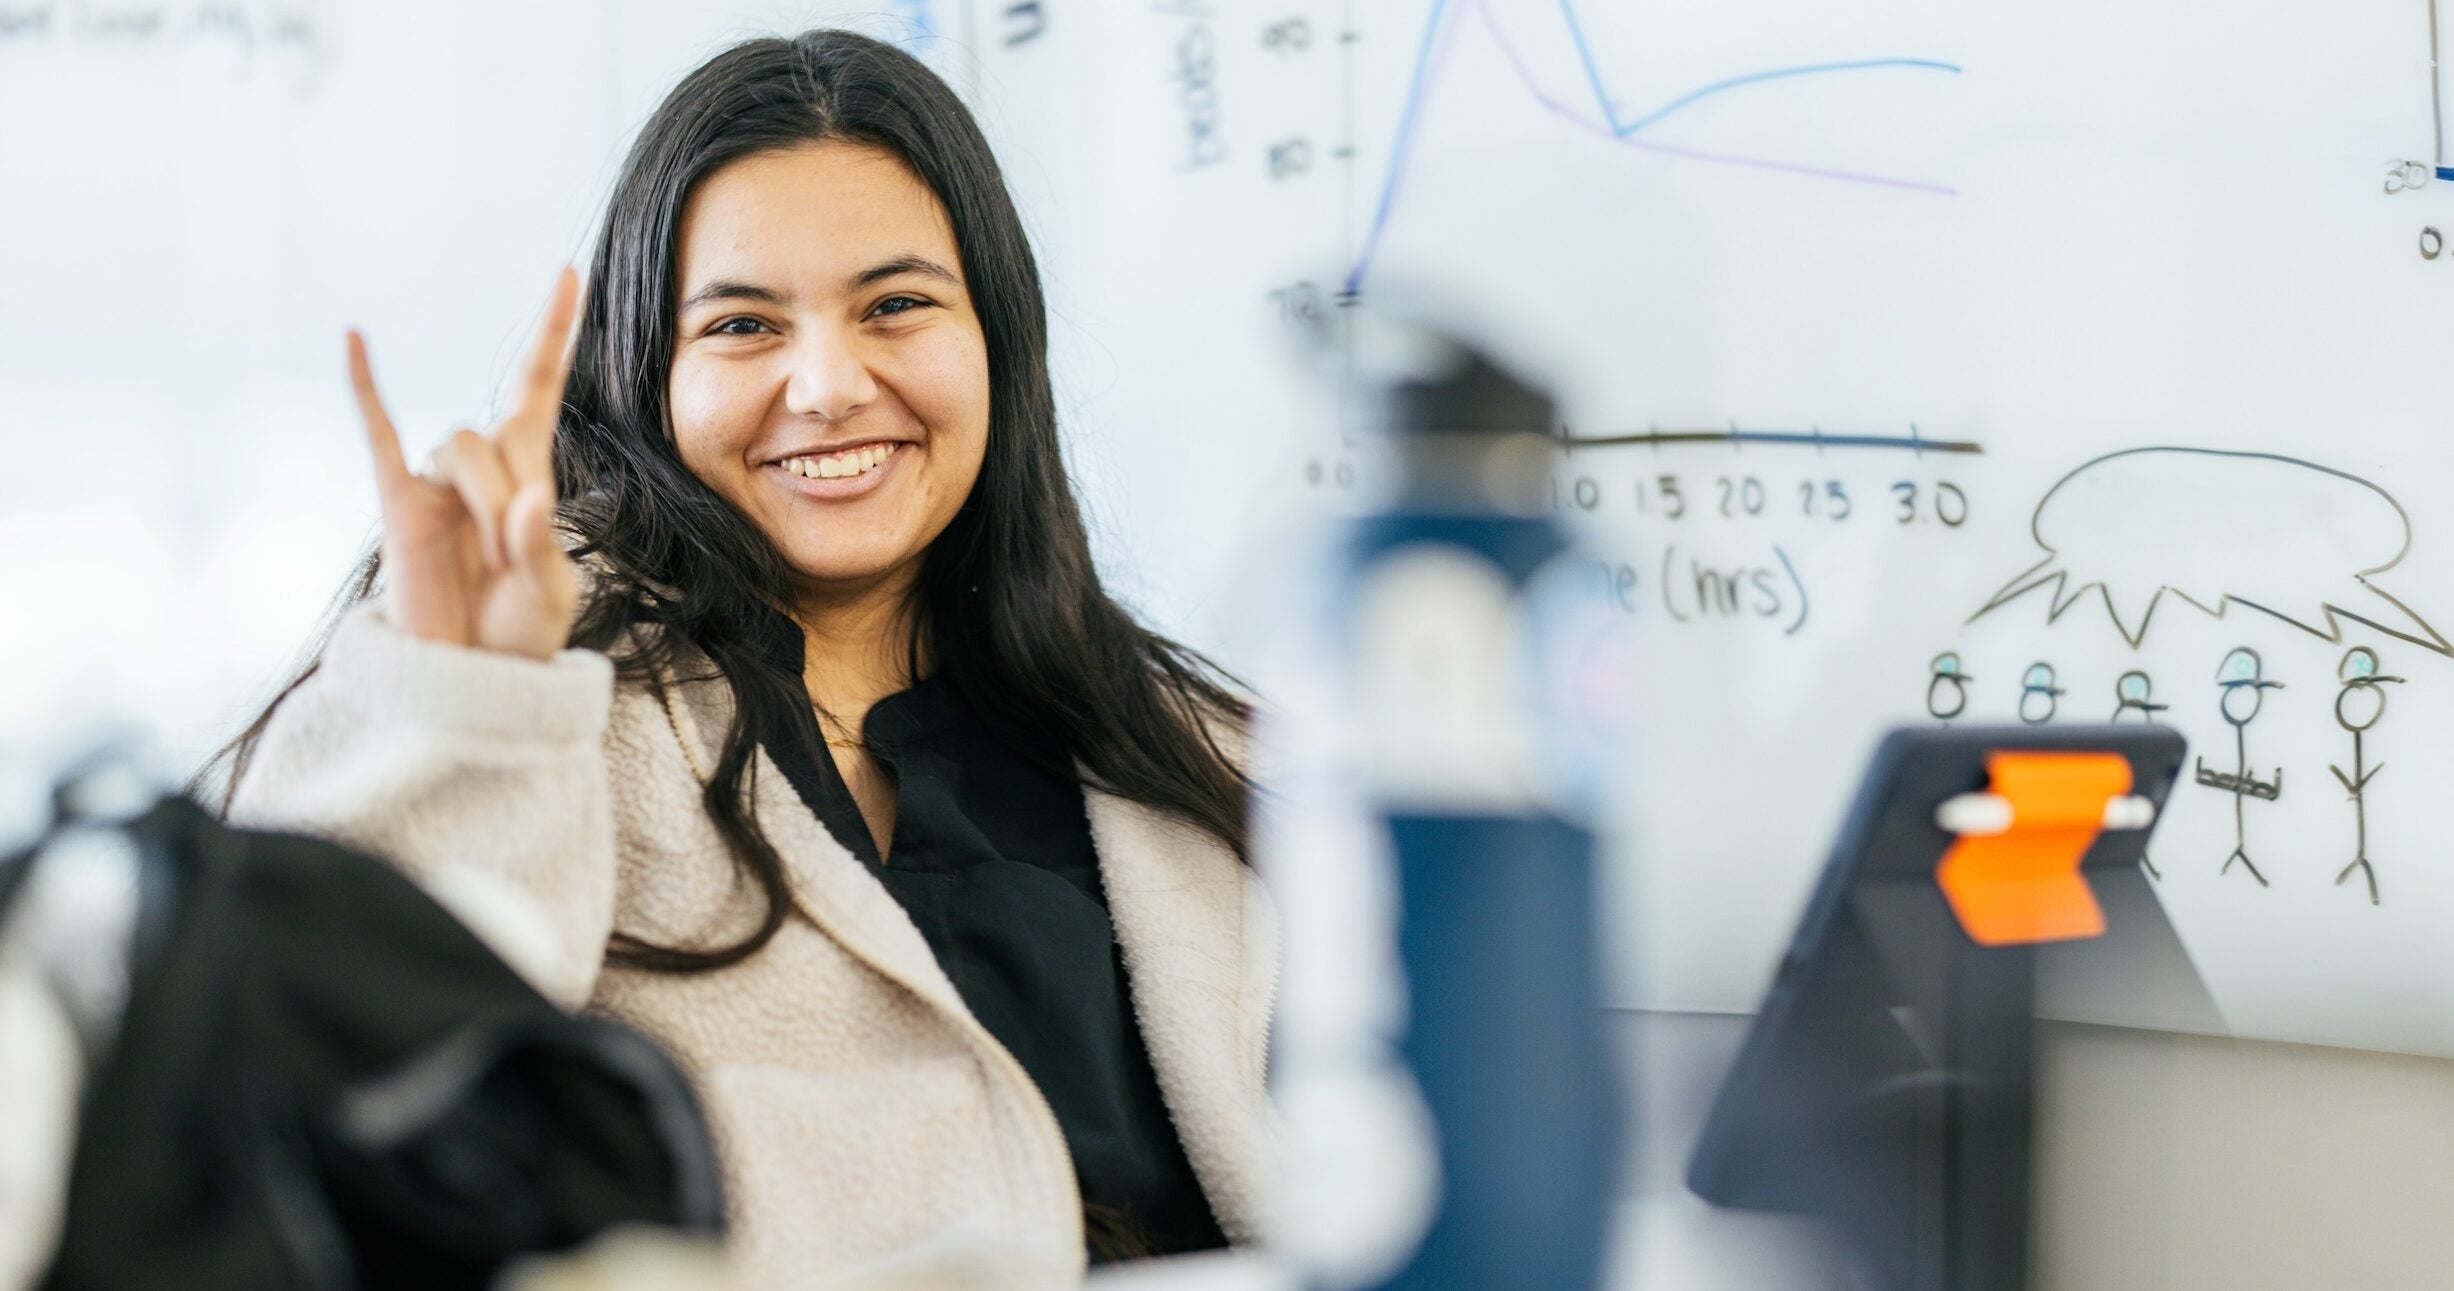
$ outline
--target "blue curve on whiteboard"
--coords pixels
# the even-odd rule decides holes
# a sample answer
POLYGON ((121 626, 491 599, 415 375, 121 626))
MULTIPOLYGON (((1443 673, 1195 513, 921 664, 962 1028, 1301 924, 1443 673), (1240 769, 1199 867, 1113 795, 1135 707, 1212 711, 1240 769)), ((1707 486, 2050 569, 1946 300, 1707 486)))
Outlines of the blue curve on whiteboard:
MULTIPOLYGON (((1880 69, 1917 69, 1959 74, 1960 65, 1929 59, 1889 58, 1824 63, 1778 68, 1724 79, 1681 94, 1652 111, 1630 121, 1621 121, 1571 0, 1560 0, 1560 8, 1571 40, 1611 135, 1628 140, 1676 113, 1715 95, 1757 84, 1812 75, 1880 69)), ((1434 77, 1449 0, 1434 0, 1425 22, 1383 184, 1361 251, 1343 286, 1348 297, 1357 294, 1394 209, 1409 158, 1422 105, 1428 97, 1434 77)), ((1880 178, 1829 174, 1823 177, 1846 180, 1856 178, 1888 183, 1880 178)))
POLYGON ((1560 7, 1573 44, 1604 117, 1620 137, 1630 137, 1691 105, 1720 93, 1753 84, 1816 74, 1905 67, 1958 74, 1963 70, 1959 65, 1934 60, 1905 58, 1872 59, 1793 66, 1742 75, 1706 85, 1674 98, 1654 111, 1632 121, 1622 122, 1603 82, 1597 62, 1581 28, 1572 0, 1560 0, 1560 7))
POLYGON ((1349 298, 1359 292, 1361 283, 1390 217, 1412 149, 1411 142, 1419 111, 1430 85, 1430 70, 1448 0, 1434 0, 1422 35, 1381 191, 1360 253, 1344 284, 1344 292, 1349 298))
POLYGON ((1909 68, 1958 73, 1962 70, 1958 65, 1932 60, 1901 58, 1889 58, 1808 65, 1771 70, 1735 77, 1694 90, 1631 122, 1611 122, 1621 137, 1632 136, 1683 109, 1710 96, 1751 84, 1815 74, 1887 68, 1909 68))

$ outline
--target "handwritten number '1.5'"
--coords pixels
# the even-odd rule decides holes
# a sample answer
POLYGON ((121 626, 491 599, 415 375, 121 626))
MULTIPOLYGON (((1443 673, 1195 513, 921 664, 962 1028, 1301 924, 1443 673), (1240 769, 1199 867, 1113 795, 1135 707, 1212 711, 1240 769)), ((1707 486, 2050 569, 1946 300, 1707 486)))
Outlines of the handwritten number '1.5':
POLYGON ((1657 481, 1659 494, 1664 504, 1667 518, 1675 520, 1683 516, 1685 511, 1683 496, 1676 476, 1670 475, 1661 475, 1657 481))

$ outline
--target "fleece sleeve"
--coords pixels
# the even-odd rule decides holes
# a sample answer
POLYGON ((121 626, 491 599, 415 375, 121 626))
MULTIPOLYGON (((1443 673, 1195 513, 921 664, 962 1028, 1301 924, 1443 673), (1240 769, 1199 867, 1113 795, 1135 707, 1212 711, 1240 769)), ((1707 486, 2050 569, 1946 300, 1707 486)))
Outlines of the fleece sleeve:
POLYGON ((393 627, 371 603, 347 614, 314 672, 279 704, 235 789, 229 816, 238 825, 319 835, 385 858, 403 868, 559 1006, 576 1011, 592 993, 613 921, 615 860, 604 736, 614 693, 611 662, 600 653, 569 649, 545 661, 423 641, 393 627))

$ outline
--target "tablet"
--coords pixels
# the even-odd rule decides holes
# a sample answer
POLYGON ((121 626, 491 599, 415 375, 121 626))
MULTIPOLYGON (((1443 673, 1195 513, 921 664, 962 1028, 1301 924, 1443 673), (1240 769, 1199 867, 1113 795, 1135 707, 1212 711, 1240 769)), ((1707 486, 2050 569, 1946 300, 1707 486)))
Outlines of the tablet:
POLYGON ((2016 1288, 2024 1276, 2029 1126, 2036 1017, 2065 1017, 2221 1033, 2222 1023, 2141 867, 2153 827, 2184 764, 2184 740, 2170 728, 2131 725, 1896 730, 1879 745, 1780 967, 1690 1160, 1689 1187, 1719 1205, 1826 1215, 1855 1233, 1886 1287, 2016 1288), (2010 765, 2106 767, 2110 757, 2127 764, 2115 827, 2076 836, 2078 875, 2101 918, 2054 941, 1981 944, 1960 894, 1948 896, 1938 873, 1962 838, 1937 819, 1996 798, 1996 775, 2010 765))

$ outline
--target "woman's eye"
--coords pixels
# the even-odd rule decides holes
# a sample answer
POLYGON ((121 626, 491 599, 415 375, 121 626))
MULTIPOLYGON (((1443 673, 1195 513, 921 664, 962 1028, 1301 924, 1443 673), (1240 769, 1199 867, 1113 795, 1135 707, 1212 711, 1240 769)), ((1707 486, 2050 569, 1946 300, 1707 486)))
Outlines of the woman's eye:
POLYGON ((929 302, 909 296, 894 296, 880 302, 872 309, 872 316, 892 316, 927 306, 929 302))
POLYGON ((711 334, 740 336, 745 335, 754 335, 761 331, 767 330, 764 324, 755 319, 744 316, 724 320, 711 329, 711 334))

